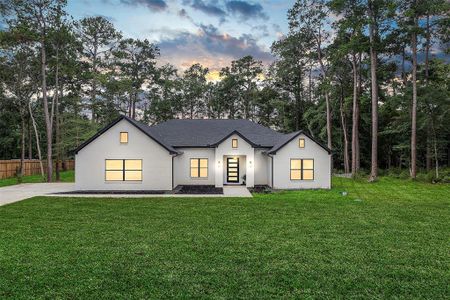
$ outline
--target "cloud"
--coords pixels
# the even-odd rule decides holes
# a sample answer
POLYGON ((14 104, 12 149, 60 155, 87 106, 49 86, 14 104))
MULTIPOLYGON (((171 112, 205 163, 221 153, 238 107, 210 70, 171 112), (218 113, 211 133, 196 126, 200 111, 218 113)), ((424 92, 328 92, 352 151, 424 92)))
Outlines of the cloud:
POLYGON ((145 6, 151 10, 160 11, 167 9, 167 3, 163 0, 120 0, 121 3, 132 6, 136 6, 140 5, 145 6))
POLYGON ((202 12, 210 16, 219 17, 221 22, 226 21, 226 17, 231 16, 237 17, 241 20, 252 19, 262 19, 267 20, 268 18, 267 14, 264 11, 262 6, 258 3, 254 3, 246 1, 239 0, 239 1, 234 0, 232 1, 225 1, 224 4, 216 0, 184 0, 182 5, 187 5, 194 9, 202 12))
POLYGON ((175 36, 160 40, 158 44, 161 50, 161 59, 163 63, 169 62, 182 68, 187 68, 194 63, 199 63, 213 70, 217 70, 225 66, 229 65, 232 60, 235 60, 247 55, 252 55, 255 59, 263 61, 263 63, 271 63, 274 59, 270 52, 259 46, 255 37, 250 34, 244 34, 239 37, 232 36, 226 33, 219 32, 218 28, 212 25, 199 25, 197 33, 186 32, 182 32, 175 36))
POLYGON ((206 3, 205 1, 201 0, 195 0, 191 1, 184 1, 185 4, 189 4, 191 7, 204 13, 208 15, 214 16, 221 17, 223 18, 226 14, 226 12, 218 5, 214 2, 210 2, 206 3))
POLYGON ((238 1, 228 1, 226 4, 227 11, 231 14, 236 16, 242 19, 254 18, 255 19, 259 18, 267 20, 269 18, 268 17, 264 12, 263 8, 259 3, 253 4, 249 2, 245 1, 241 1, 237 0, 238 1))

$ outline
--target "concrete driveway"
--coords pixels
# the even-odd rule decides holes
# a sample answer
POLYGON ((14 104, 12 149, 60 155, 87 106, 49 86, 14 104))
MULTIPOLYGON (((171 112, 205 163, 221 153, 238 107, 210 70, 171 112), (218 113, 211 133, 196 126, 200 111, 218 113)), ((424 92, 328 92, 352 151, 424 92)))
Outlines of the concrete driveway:
POLYGON ((53 193, 72 191, 76 188, 74 183, 25 183, 27 184, 22 184, 4 187, 0 187, 0 206, 11 203, 23 200, 32 197, 45 195, 53 193))

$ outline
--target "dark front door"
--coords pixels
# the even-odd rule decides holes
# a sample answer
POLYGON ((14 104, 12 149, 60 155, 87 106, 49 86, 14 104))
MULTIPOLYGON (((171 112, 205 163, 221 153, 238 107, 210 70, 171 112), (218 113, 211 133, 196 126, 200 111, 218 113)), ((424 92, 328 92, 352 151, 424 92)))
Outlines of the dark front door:
POLYGON ((238 183, 239 181, 239 158, 227 158, 227 182, 230 183, 238 183))

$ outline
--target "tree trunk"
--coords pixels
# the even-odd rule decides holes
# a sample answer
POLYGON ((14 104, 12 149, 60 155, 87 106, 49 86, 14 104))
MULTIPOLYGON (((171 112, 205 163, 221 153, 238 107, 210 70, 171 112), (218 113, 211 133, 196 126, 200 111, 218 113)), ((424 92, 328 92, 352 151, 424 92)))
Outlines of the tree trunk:
POLYGON ((340 107, 341 125, 343 130, 344 144, 344 154, 343 152, 344 160, 344 172, 349 174, 350 170, 349 162, 348 143, 348 136, 346 124, 344 108, 344 103, 343 105, 344 97, 343 87, 341 83, 340 107))
POLYGON ((436 131, 433 120, 431 124, 431 125, 433 137, 433 148, 434 152, 435 168, 435 174, 436 178, 439 178, 439 165, 438 158, 437 141, 437 136, 436 131))
POLYGON ((46 70, 47 65, 46 61, 46 57, 45 44, 44 37, 41 40, 41 65, 42 87, 42 94, 43 98, 44 112, 46 128, 47 152, 47 182, 52 182, 52 175, 53 171, 52 164, 52 137, 53 135, 52 130, 51 117, 49 113, 48 101, 47 96, 46 70))
POLYGON ((327 122, 326 120, 327 134, 327 147, 330 149, 332 149, 332 128, 331 111, 329 97, 327 90, 325 93, 326 109, 326 114, 327 122))
POLYGON ((24 176, 24 169, 25 151, 25 118, 24 113, 21 113, 21 150, 20 169, 20 177, 24 176))
POLYGON ((427 129, 426 146, 426 171, 428 172, 431 170, 432 166, 432 153, 431 133, 431 129, 429 124, 427 129))
POLYGON ((44 178, 45 174, 44 173, 44 169, 42 161, 42 157, 40 145, 40 141, 36 123, 34 118, 31 106, 31 101, 28 102, 28 107, 30 115, 30 119, 31 118, 34 131, 35 135, 36 143, 40 168, 42 178, 44 178))
MULTIPOLYGON (((411 160, 410 164, 411 172, 411 178, 414 179, 416 178, 417 170, 416 162, 417 160, 416 137, 417 127, 417 78, 416 80, 417 72, 417 33, 413 30, 411 38, 412 58, 413 63, 412 70, 412 85, 413 89, 412 94, 412 108, 411 119, 412 123, 411 128, 411 160)), ((414 18, 414 29, 418 26, 417 25, 418 21, 416 15, 414 18)))
POLYGON ((28 159, 32 160, 31 159, 33 158, 32 151, 32 133, 30 125, 30 120, 29 118, 27 123, 28 127, 28 159))
POLYGON ((138 92, 139 91, 135 90, 133 98, 132 113, 132 114, 131 118, 134 119, 136 118, 136 104, 138 96, 138 92))
POLYGON ((402 51, 402 78, 403 84, 406 88, 407 82, 407 78, 405 64, 406 57, 405 46, 403 46, 402 51))
POLYGON ((428 82, 429 74, 429 55, 431 44, 430 22, 430 18, 429 14, 427 14, 426 19, 426 35, 425 54, 425 81, 428 82))
POLYGON ((358 143, 359 137, 359 101, 358 76, 358 72, 356 55, 354 53, 352 57, 353 83, 353 100, 352 123, 352 159, 351 172, 353 177, 356 176, 358 169, 358 161, 359 153, 358 155, 359 141, 358 143))
MULTIPOLYGON (((52 107, 56 108, 55 109, 55 126, 56 150, 56 154, 55 173, 56 181, 60 181, 60 170, 59 166, 60 158, 60 138, 59 133, 60 135, 59 120, 59 46, 58 44, 56 51, 56 61, 55 84, 55 92, 54 103, 52 103, 52 107)), ((52 117, 53 115, 53 109, 52 111, 52 117)))
MULTIPOLYGON (((428 85, 429 73, 429 61, 430 39, 430 29, 429 16, 427 13, 426 20, 426 33, 425 56, 425 83, 427 87, 428 85)), ((426 168, 427 172, 431 170, 432 166, 432 149, 430 149, 436 145, 432 146, 431 139, 431 135, 432 127, 431 129, 429 124, 427 130, 427 131, 426 156, 426 168)), ((430 114, 431 122, 433 122, 432 119, 433 118, 430 109, 430 114)), ((435 138, 433 144, 435 144, 435 138)), ((438 174, 437 170, 435 174, 438 174)), ((436 158, 436 162, 437 164, 437 160, 436 158)))
MULTIPOLYGON (((332 126, 331 121, 332 123, 331 114, 331 110, 328 92, 329 91, 325 90, 326 112, 326 119, 327 141, 327 145, 329 149, 332 149, 332 126)), ((322 37, 320 28, 318 29, 317 46, 317 50, 319 63, 323 78, 326 83, 327 81, 327 72, 324 65, 322 57, 321 41, 322 37)))
POLYGON ((93 123, 96 122, 96 100, 97 80, 97 76, 96 78, 97 72, 97 51, 98 53, 97 45, 98 41, 95 39, 94 43, 93 56, 92 67, 92 71, 93 79, 92 77, 91 102, 91 108, 92 120, 91 120, 93 123))
POLYGON ((371 21, 369 25, 370 51, 370 56, 371 66, 370 70, 371 76, 371 98, 372 120, 372 126, 371 161, 371 171, 369 181, 374 181, 377 179, 378 169, 378 158, 377 154, 378 142, 378 94, 377 71, 377 53, 376 49, 377 35, 377 27, 373 9, 373 5, 372 1, 369 1, 369 13, 371 21))

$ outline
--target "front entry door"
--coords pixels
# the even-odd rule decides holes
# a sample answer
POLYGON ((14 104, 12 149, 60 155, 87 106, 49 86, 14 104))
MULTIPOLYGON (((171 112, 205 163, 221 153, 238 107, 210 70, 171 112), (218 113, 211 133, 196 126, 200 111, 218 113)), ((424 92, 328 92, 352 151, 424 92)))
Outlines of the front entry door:
POLYGON ((227 158, 227 182, 230 183, 239 183, 239 158, 227 158))

